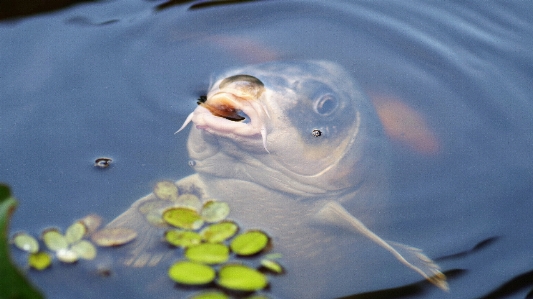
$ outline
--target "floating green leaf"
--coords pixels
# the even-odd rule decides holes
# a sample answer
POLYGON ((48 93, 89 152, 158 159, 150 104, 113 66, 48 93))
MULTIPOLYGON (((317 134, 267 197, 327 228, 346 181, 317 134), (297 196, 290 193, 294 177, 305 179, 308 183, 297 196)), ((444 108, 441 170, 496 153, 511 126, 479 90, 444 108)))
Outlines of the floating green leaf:
POLYGON ((192 285, 201 285, 209 283, 214 280, 215 276, 215 271, 209 266, 199 263, 188 261, 178 261, 169 268, 168 274, 171 279, 176 282, 181 284, 192 285))
POLYGON ((145 219, 153 226, 158 227, 166 227, 167 225, 167 223, 163 220, 162 215, 162 213, 152 212, 145 215, 145 219))
POLYGON ((57 251, 68 248, 69 244, 65 236, 62 235, 57 229, 53 228, 49 228, 49 229, 44 230, 42 234, 42 238, 45 244, 48 248, 49 250, 53 251, 57 251))
POLYGON ((71 246, 71 250, 76 253, 79 257, 83 259, 90 260, 94 259, 96 257, 97 251, 94 245, 88 241, 86 240, 81 240, 71 246))
POLYGON ((160 181, 162 182, 158 182, 154 188, 154 194, 159 198, 163 200, 170 200, 174 201, 177 200, 178 196, 178 189, 176 185, 172 182, 168 181, 160 181))
POLYGON ((225 288, 233 290, 242 291, 255 291, 260 290, 266 287, 268 283, 267 277, 263 274, 256 270, 247 266, 238 264, 228 264, 221 267, 217 280, 217 284, 225 288))
POLYGON ((28 258, 28 262, 29 266, 37 270, 43 270, 47 268, 51 265, 52 261, 52 257, 48 253, 44 252, 37 252, 35 253, 31 253, 28 258))
POLYGON ((218 264, 223 263, 227 261, 229 257, 229 249, 226 245, 218 243, 204 243, 199 245, 193 246, 188 248, 185 253, 185 256, 192 261, 208 264, 218 264))
POLYGON ((200 244, 202 240, 202 238, 198 233, 190 231, 176 229, 174 230, 169 230, 165 232, 165 240, 169 243, 175 246, 182 247, 184 248, 200 244))
POLYGON ((189 208, 180 207, 176 208, 170 208, 163 212, 163 218, 167 223, 179 228, 187 229, 191 229, 195 230, 200 228, 204 222, 200 216, 196 211, 189 208))
POLYGON ((265 259, 269 259, 274 260, 282 258, 282 254, 280 253, 269 253, 264 256, 265 259))
POLYGON ((229 221, 224 221, 219 223, 213 224, 206 227, 199 233, 205 241, 211 243, 216 243, 223 242, 231 237, 237 233, 238 227, 236 223, 229 221))
POLYGON ((276 274, 280 274, 284 272, 283 268, 278 262, 268 259, 262 259, 260 263, 261 263, 261 266, 270 271, 276 274))
POLYGON ((121 227, 115 227, 111 228, 103 228, 102 230, 98 231, 91 236, 92 241, 99 246, 106 247, 123 245, 133 240, 137 237, 137 232, 132 229, 121 227))
POLYGON ((258 230, 251 230, 246 232, 235 237, 230 244, 230 249, 238 255, 245 256, 253 255, 261 251, 268 245, 269 239, 267 235, 263 232, 258 230))
POLYGON ((192 295, 194 296, 189 297, 189 299, 228 299, 231 297, 229 297, 225 294, 223 292, 217 291, 206 291, 196 294, 192 295))
POLYGON ((73 263, 79 260, 79 258, 80 258, 78 254, 72 250, 68 248, 64 248, 66 249, 60 249, 56 251, 56 256, 59 261, 66 263, 73 263))
POLYGON ((185 194, 178 196, 177 201, 176 201, 178 205, 184 207, 188 207, 194 210, 198 211, 202 206, 202 204, 200 200, 196 195, 192 194, 185 194))
POLYGON ((153 201, 148 201, 142 204, 139 208, 139 212, 145 215, 145 219, 154 226, 159 227, 166 227, 167 225, 165 221, 163 220, 162 215, 165 210, 175 205, 175 203, 170 201, 155 200, 153 201))
POLYGON ((14 235, 12 240, 13 240, 14 245, 18 248, 24 251, 31 253, 36 253, 39 249, 39 244, 37 240, 32 236, 28 234, 23 232, 19 232, 14 235))
POLYGON ((80 222, 75 222, 75 223, 68 227, 65 233, 65 237, 68 243, 71 244, 78 241, 82 239, 85 234, 86 234, 87 230, 84 224, 80 222))
POLYGON ((89 214, 78 221, 81 223, 85 226, 86 230, 86 234, 90 234, 96 231, 96 229, 100 226, 102 222, 102 218, 98 215, 94 214, 89 214))
POLYGON ((208 201, 203 205, 201 213, 202 218, 207 222, 213 223, 221 221, 225 219, 229 214, 230 210, 228 204, 224 202, 214 201, 208 201))

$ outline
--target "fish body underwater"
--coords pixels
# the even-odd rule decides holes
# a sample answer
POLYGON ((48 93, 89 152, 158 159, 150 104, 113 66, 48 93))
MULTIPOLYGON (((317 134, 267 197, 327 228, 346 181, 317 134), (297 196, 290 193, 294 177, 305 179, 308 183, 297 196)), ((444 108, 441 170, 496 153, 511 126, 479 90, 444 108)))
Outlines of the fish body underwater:
MULTIPOLYGON (((206 96, 200 99, 197 107, 179 130, 184 129, 189 122, 193 123, 187 144, 190 158, 189 163, 196 173, 175 183, 180 190, 193 190, 201 196, 227 202, 231 209, 230 218, 236 220, 242 227, 263 229, 271 236, 275 251, 282 254, 287 273, 270 287, 290 298, 318 298, 342 296, 370 290, 379 285, 374 283, 388 270, 398 272, 390 275, 411 277, 405 282, 413 282, 412 274, 418 272, 416 277, 427 280, 447 291, 446 278, 435 263, 416 248, 384 240, 371 230, 374 223, 372 214, 386 207, 388 198, 389 146, 373 106, 349 74, 337 64, 325 61, 291 61, 287 62, 271 62, 230 70, 217 77, 206 96), (372 258, 377 251, 379 258, 372 258)), ((126 261, 127 265, 142 266, 158 263, 167 257, 150 250, 161 241, 161 233, 145 219, 139 208, 147 202, 157 200, 152 193, 134 203, 129 209, 110 223, 107 227, 127 227, 136 230, 139 234, 126 261)))

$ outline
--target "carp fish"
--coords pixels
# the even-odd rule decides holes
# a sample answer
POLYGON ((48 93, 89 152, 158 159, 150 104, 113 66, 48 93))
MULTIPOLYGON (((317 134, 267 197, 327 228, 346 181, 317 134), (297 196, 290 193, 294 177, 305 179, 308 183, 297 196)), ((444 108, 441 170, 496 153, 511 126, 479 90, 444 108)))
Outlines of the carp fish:
MULTIPOLYGON (((294 298, 340 295, 358 291, 354 283, 354 289, 319 295, 327 286, 343 280, 348 284, 362 274, 352 257, 358 255, 357 248, 368 245, 373 251, 386 250, 394 257, 389 263, 401 263, 443 290, 448 290, 446 278, 437 264, 416 248, 383 239, 371 230, 372 215, 361 213, 374 205, 383 205, 388 194, 389 146, 381 125, 373 106, 349 74, 339 65, 326 61, 289 61, 285 62, 271 62, 234 69, 224 73, 215 80, 205 97, 199 98, 197 108, 190 114, 178 132, 193 122, 187 144, 190 157, 189 164, 196 173, 175 182, 180 190, 193 190, 203 198, 214 198, 228 203, 231 209, 230 216, 244 226, 265 229, 272 237, 276 251, 282 253, 288 269, 286 276, 274 286, 294 298)), ((136 202, 106 227, 129 227, 138 232, 138 237, 132 245, 126 264, 139 267, 157 264, 167 257, 151 249, 161 240, 161 234, 140 209, 144 203, 161 201, 151 194, 136 202)))

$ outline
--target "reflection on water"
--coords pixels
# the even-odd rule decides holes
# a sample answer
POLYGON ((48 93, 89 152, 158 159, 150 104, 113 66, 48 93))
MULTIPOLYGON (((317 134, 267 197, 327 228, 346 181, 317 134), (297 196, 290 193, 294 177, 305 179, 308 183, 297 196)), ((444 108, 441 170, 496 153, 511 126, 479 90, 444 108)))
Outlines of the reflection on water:
MULTIPOLYGON (((36 233, 48 225, 68 226, 72 221, 94 211, 110 220, 148 192, 156 181, 163 179, 176 180, 191 174, 186 151, 186 134, 173 135, 186 115, 196 107, 196 99, 206 93, 212 74, 237 66, 272 60, 323 59, 334 61, 346 68, 375 103, 393 148, 389 184, 391 193, 385 208, 377 204, 361 206, 359 218, 381 237, 421 248, 442 267, 449 279, 450 294, 429 286, 378 249, 369 253, 372 243, 361 240, 361 250, 353 253, 358 260, 367 254, 377 261, 374 269, 338 269, 358 281, 370 281, 362 286, 354 282, 354 290, 343 294, 367 293, 368 297, 392 297, 403 293, 431 298, 500 296, 504 291, 523 298, 531 291, 531 221, 528 213, 531 203, 532 89, 531 21, 529 4, 443 3, 335 3, 252 2, 187 11, 188 5, 176 5, 155 13, 156 3, 119 1, 84 5, 49 14, 1 24, 1 96, 0 138, 3 149, 0 164, 0 179, 11 185, 21 202, 11 229, 36 233), (98 172, 92 165, 101 156, 113 158, 113 166, 98 172)), ((51 271, 29 275, 52 299, 74 293, 87 298, 112 294, 137 297, 141 294, 181 294, 160 270, 116 268, 110 277, 94 276, 95 268, 112 265, 105 249, 97 266, 81 263, 72 267, 60 265, 51 271), (142 283, 146 277, 155 277, 148 283, 142 283)), ((278 291, 284 279, 272 279, 270 293, 279 298, 287 295, 278 291)), ((329 285, 331 295, 348 286, 339 283, 329 285)))

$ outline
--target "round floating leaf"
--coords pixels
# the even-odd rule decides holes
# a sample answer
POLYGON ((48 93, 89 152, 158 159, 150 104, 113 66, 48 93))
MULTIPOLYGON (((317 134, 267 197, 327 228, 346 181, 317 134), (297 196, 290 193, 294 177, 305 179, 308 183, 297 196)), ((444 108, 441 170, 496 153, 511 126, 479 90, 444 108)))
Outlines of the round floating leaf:
POLYGON ((79 257, 83 259, 90 260, 94 259, 96 257, 97 251, 94 245, 88 241, 86 240, 81 240, 71 246, 71 250, 76 253, 79 257))
POLYGON ((245 256, 253 255, 263 250, 268 244, 269 238, 264 232, 256 230, 251 230, 239 235, 233 239, 230 245, 231 250, 238 255, 245 256))
POLYGON ((48 229, 42 232, 42 238, 46 246, 47 246, 49 250, 56 251, 68 248, 69 244, 66 238, 56 229, 52 228, 53 229, 48 229))
POLYGON ((167 223, 163 220, 161 212, 151 212, 145 215, 145 220, 153 226, 160 227, 166 227, 167 225, 167 223))
POLYGON ((70 249, 61 249, 57 251, 56 252, 56 258, 62 262, 69 263, 73 263, 79 260, 79 255, 75 252, 70 249))
POLYGON ((80 240, 81 240, 87 231, 85 225, 80 222, 75 222, 75 223, 68 227, 65 233, 65 237, 68 243, 71 244, 80 240))
POLYGON ((178 189, 176 185, 172 182, 168 181, 160 181, 162 182, 158 182, 154 188, 154 194, 159 198, 165 200, 171 200, 175 201, 178 197, 178 189))
POLYGON ((229 221, 225 221, 219 223, 213 224, 203 229, 200 234, 205 241, 211 243, 218 243, 223 242, 231 237, 236 234, 239 228, 236 223, 229 221))
POLYGON ((12 240, 13 240, 14 245, 18 248, 24 251, 31 253, 36 253, 39 249, 39 244, 37 240, 32 236, 28 234, 23 232, 19 232, 14 235, 12 240))
POLYGON ((228 204, 224 202, 214 201, 207 201, 203 206, 201 213, 203 219, 207 222, 213 223, 221 221, 225 219, 229 214, 230 210, 228 204))
POLYGON ((171 279, 176 282, 181 284, 192 285, 201 285, 209 283, 214 280, 215 276, 215 271, 209 266, 202 264, 194 262, 188 261, 178 261, 169 268, 168 274, 171 279))
POLYGON ((280 253, 269 253, 264 256, 265 259, 275 260, 276 259, 280 259, 282 256, 282 254, 280 253))
POLYGON ((229 249, 226 245, 218 243, 204 243, 199 245, 188 248, 185 253, 185 256, 189 259, 193 261, 208 264, 218 264, 223 263, 227 261, 229 257, 229 249))
POLYGON ((198 211, 202 206, 202 204, 200 200, 196 195, 192 194, 183 194, 178 197, 176 203, 180 206, 184 207, 188 207, 194 210, 198 211))
POLYGON ((189 208, 179 207, 177 208, 170 208, 163 212, 163 219, 169 224, 179 228, 197 230, 203 225, 203 221, 200 216, 196 211, 189 208))
POLYGON ((200 244, 202 240, 201 236, 196 232, 181 230, 169 230, 165 232, 165 240, 169 243, 175 246, 182 247, 184 248, 200 244))
POLYGON ((246 299, 271 299, 267 296, 262 294, 256 294, 245 298, 246 299))
POLYGON ((191 299, 228 299, 231 297, 229 297, 225 294, 219 291, 206 291, 194 295, 188 298, 191 299))
POLYGON ((158 227, 163 227, 167 226, 166 222, 163 220, 162 215, 165 210, 175 205, 175 203, 171 201, 154 200, 152 201, 148 201, 142 204, 139 208, 139 212, 145 215, 145 219, 151 224, 158 227))
POLYGON ((28 258, 28 262, 30 266, 31 267, 37 270, 42 270, 47 268, 51 265, 52 261, 52 257, 48 253, 44 252, 38 252, 34 253, 31 253, 28 258))
POLYGON ((280 264, 275 261, 268 259, 262 259, 261 262, 261 266, 270 271, 277 274, 280 274, 284 272, 283 268, 280 264))
POLYGON ((79 220, 85 227, 86 229, 86 234, 90 234, 94 232, 101 225, 102 221, 102 217, 99 216, 95 214, 90 214, 79 220))
POLYGON ((265 275, 254 269, 244 265, 234 264, 229 264, 221 267, 217 280, 217 284, 225 288, 233 290, 242 291, 255 291, 260 290, 266 287, 268 283, 268 281, 265 275))
POLYGON ((95 233, 91 236, 92 241, 99 246, 106 247, 113 246, 117 246, 125 244, 133 240, 137 237, 137 232, 132 229, 120 227, 116 227, 114 228, 105 228, 95 233))
POLYGON ((157 210, 161 209, 161 212, 165 209, 172 205, 173 204, 165 201, 156 200, 152 200, 150 201, 144 202, 138 209, 139 212, 143 214, 147 214, 153 211, 157 211, 157 210))

